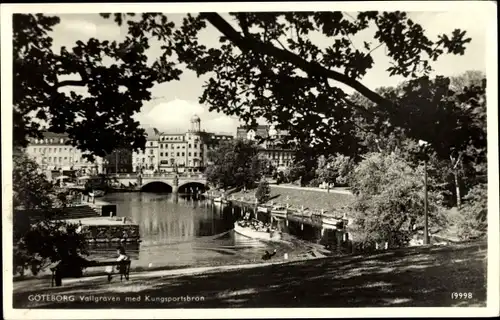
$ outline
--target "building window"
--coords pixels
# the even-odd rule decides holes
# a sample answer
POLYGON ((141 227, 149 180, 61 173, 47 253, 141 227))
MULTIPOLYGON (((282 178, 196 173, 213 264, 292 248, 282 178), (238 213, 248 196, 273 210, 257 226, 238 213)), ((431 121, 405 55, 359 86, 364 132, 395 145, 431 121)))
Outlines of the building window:
POLYGON ((191 157, 191 152, 188 152, 188 156, 191 157))
POLYGON ((64 157, 64 160, 67 160, 67 157, 64 157))
POLYGON ((185 155, 185 153, 183 151, 182 154, 183 158, 185 155))
POLYGON ((191 144, 190 145, 189 143, 188 148, 191 148, 191 144))
POLYGON ((155 150, 150 149, 150 154, 153 155, 154 151, 155 150))
POLYGON ((165 157, 168 156, 168 152, 165 152, 165 157))
POLYGON ((197 152, 194 152, 194 156, 196 157, 197 156, 197 152))
POLYGON ((162 153, 161 151, 160 156, 164 157, 162 156, 164 155, 163 152, 162 153))
POLYGON ((177 152, 177 156, 180 156, 180 154, 181 153, 177 152))
POLYGON ((197 144, 194 144, 194 148, 197 148, 197 144))
POLYGON ((174 145, 172 143, 171 148, 171 149, 175 149, 174 145))

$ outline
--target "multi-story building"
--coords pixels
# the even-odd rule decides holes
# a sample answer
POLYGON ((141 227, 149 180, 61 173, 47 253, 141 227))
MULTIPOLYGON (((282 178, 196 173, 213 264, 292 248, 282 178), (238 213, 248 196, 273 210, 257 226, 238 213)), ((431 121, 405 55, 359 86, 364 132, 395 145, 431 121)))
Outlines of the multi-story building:
POLYGON ((103 159, 97 156, 94 162, 89 161, 83 157, 84 153, 80 150, 68 144, 69 140, 67 134, 60 134, 49 132, 45 132, 42 139, 30 138, 26 151, 27 155, 39 164, 41 169, 47 173, 66 171, 74 171, 83 174, 95 174, 103 172, 103 159))
POLYGON ((132 151, 124 148, 115 150, 110 154, 104 157, 103 164, 104 169, 103 169, 105 173, 128 173, 132 172, 132 151))
POLYGON ((293 157, 293 150, 282 148, 278 146, 276 142, 288 135, 288 131, 276 130, 271 126, 267 125, 259 125, 255 127, 243 126, 237 127, 237 138, 239 139, 255 141, 261 138, 265 139, 270 138, 270 140, 259 144, 259 155, 263 158, 269 160, 270 163, 279 170, 283 170, 292 164, 293 157))
POLYGON ((175 133, 157 132, 153 135, 148 136, 145 151, 134 152, 132 156, 132 164, 134 172, 157 172, 164 173, 176 171, 180 172, 202 172, 207 164, 207 151, 215 145, 217 141, 233 139, 232 136, 209 133, 201 130, 201 119, 195 114, 191 120, 191 127, 186 133, 175 133))

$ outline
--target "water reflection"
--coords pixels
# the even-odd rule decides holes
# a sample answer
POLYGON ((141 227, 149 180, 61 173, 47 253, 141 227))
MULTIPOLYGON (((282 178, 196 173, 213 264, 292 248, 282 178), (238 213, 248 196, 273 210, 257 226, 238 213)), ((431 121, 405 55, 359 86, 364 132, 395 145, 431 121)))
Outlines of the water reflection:
MULTIPOLYGON (((174 265, 192 265, 208 263, 224 263, 236 260, 246 260, 257 259, 269 245, 255 240, 234 235, 232 231, 235 219, 240 217, 240 211, 228 207, 216 206, 196 196, 175 196, 171 194, 139 193, 118 193, 107 195, 103 200, 117 205, 117 216, 126 216, 139 225, 142 243, 136 248, 127 248, 136 264, 145 266, 174 265)), ((92 255, 102 258, 115 257, 116 246, 111 245, 107 247, 91 248, 92 255)))
MULTIPOLYGON (((126 250, 133 260, 135 266, 178 266, 253 262, 259 261, 264 251, 276 249, 282 254, 300 251, 305 241, 297 243, 293 242, 267 243, 245 237, 234 233, 233 229, 235 221, 239 219, 247 212, 251 212, 253 217, 265 222, 272 222, 282 231, 301 239, 324 245, 325 239, 332 239, 331 235, 314 225, 306 224, 300 221, 277 219, 269 214, 256 212, 252 206, 244 208, 216 205, 197 196, 147 193, 117 193, 106 195, 103 200, 117 205, 117 215, 129 218, 139 225, 142 242, 138 245, 127 244, 126 250)), ((110 245, 94 246, 90 248, 93 256, 100 258, 114 258, 116 254, 116 245, 110 245)))

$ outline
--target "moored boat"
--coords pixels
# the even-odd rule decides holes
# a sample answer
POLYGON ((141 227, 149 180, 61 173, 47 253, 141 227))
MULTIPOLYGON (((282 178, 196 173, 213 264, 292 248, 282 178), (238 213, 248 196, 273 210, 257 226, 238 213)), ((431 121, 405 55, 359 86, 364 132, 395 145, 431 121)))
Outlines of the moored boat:
POLYGON ((257 206, 257 212, 268 213, 270 210, 270 208, 263 206, 257 206))
POLYGON ((242 221, 234 222, 234 231, 239 234, 249 238, 261 240, 273 241, 281 240, 281 232, 276 230, 268 229, 256 229, 250 224, 245 225, 242 221))
POLYGON ((213 199, 213 202, 216 203, 222 203, 223 199, 222 197, 217 197, 213 199))
POLYGON ((288 213, 288 209, 284 206, 275 206, 271 209, 271 213, 276 216, 286 217, 288 213))
POLYGON ((97 197, 103 197, 105 194, 105 192, 101 190, 94 190, 90 192, 89 191, 89 196, 94 197, 94 198, 97 197))

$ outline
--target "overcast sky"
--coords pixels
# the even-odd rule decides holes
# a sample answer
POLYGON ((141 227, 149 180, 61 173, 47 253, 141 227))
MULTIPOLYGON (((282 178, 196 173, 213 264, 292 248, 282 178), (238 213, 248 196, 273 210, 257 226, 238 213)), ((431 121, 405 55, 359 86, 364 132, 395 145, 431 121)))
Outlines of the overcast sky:
MULTIPOLYGON (((238 123, 238 119, 208 111, 208 107, 198 104, 198 99, 202 93, 204 80, 199 78, 191 71, 186 70, 181 76, 181 80, 157 85, 152 90, 154 100, 145 103, 138 118, 145 127, 156 127, 161 130, 174 131, 182 131, 186 129, 193 114, 198 114, 201 119, 202 128, 208 131, 235 134, 238 123)), ((472 38, 472 42, 468 44, 465 55, 461 56, 446 55, 433 64, 436 74, 448 76, 458 75, 468 70, 476 70, 485 71, 485 44, 487 25, 487 21, 468 11, 440 12, 409 12, 410 17, 416 22, 421 24, 431 40, 436 40, 436 34, 451 33, 454 29, 459 28, 467 31, 467 36, 472 38)), ((76 40, 86 40, 92 37, 110 40, 121 40, 126 34, 124 27, 120 28, 110 19, 104 19, 96 14, 60 14, 61 23, 55 27, 52 36, 54 40, 54 49, 58 51, 61 46, 72 48, 76 40)), ((398 77, 390 77, 385 70, 389 67, 389 61, 385 55, 385 48, 381 47, 372 53, 375 61, 374 66, 360 82, 373 89, 382 86, 397 85, 402 79, 398 77)), ((217 45, 220 34, 217 30, 209 25, 200 38, 201 42, 209 47, 217 45)), ((374 30, 368 29, 359 34, 353 39, 354 45, 362 46, 362 40, 371 39, 374 30)), ((311 40, 316 43, 328 43, 328 38, 312 34, 311 40)), ((160 43, 155 43, 149 53, 152 58, 158 56, 160 43)), ((178 24, 184 15, 178 14, 173 14, 168 17, 178 24)))

